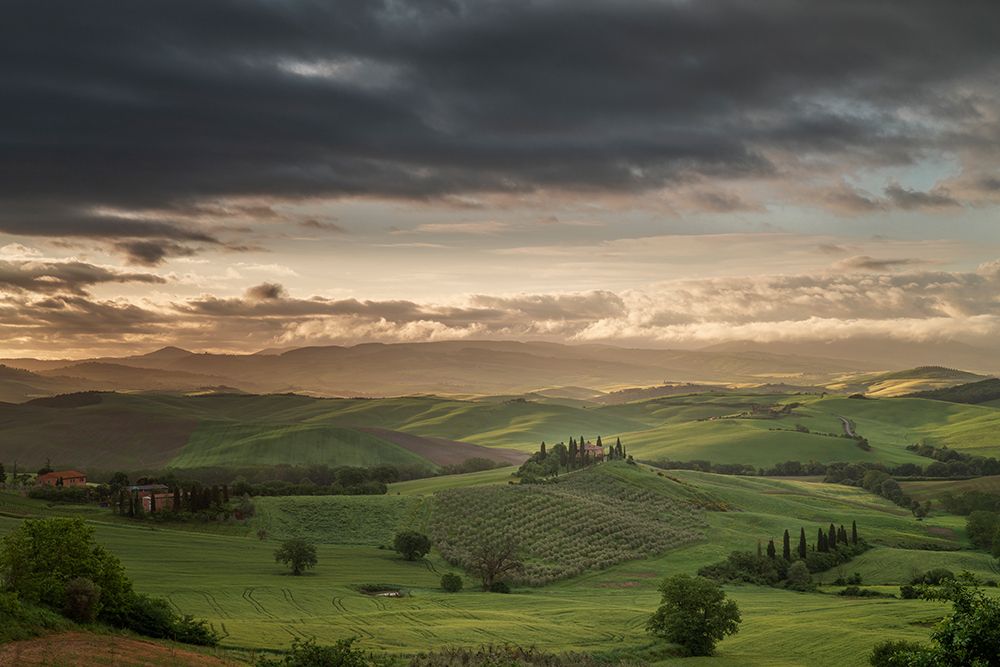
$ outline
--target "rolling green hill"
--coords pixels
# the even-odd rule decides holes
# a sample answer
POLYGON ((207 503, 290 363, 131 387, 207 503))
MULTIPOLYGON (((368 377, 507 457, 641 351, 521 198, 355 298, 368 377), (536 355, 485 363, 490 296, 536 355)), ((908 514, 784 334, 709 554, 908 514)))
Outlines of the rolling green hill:
POLYGON ((1000 399, 1000 379, 993 378, 935 390, 919 392, 910 396, 917 398, 922 398, 959 403, 974 404, 989 404, 1000 399))
POLYGON ((916 398, 857 399, 813 394, 716 393, 670 396, 616 405, 592 407, 533 402, 522 398, 491 401, 449 399, 427 396, 384 399, 320 399, 298 395, 192 395, 103 393, 65 396, 17 405, 0 404, 0 460, 35 468, 49 458, 57 466, 136 469, 167 466, 184 467, 259 465, 288 463, 445 465, 476 457, 517 464, 543 440, 551 444, 573 437, 621 437, 631 454, 645 460, 699 460, 767 466, 785 460, 919 462, 925 461, 904 447, 919 441, 985 455, 1000 455, 1000 409, 989 405, 970 405, 916 398), (869 452, 844 436, 843 417, 871 442, 869 452))
MULTIPOLYGON (((466 590, 454 595, 440 591, 439 575, 452 569, 436 550, 424 561, 408 562, 381 546, 401 526, 424 529, 436 519, 434 488, 425 488, 425 495, 342 498, 258 498, 259 516, 243 527, 244 533, 179 526, 131 523, 96 508, 59 507, 0 492, 0 534, 18 525, 12 514, 75 512, 94 520, 99 541, 121 557, 138 590, 165 597, 182 612, 206 618, 223 636, 224 647, 251 649, 284 647, 296 638, 315 637, 321 644, 356 635, 364 647, 403 655, 440 646, 508 642, 556 651, 577 650, 601 654, 642 655, 656 666, 693 664, 690 659, 670 659, 650 650, 654 644, 642 626, 660 599, 656 587, 665 574, 690 573, 736 549, 747 549, 803 525, 812 534, 817 526, 856 520, 861 534, 876 547, 843 568, 848 573, 859 572, 867 585, 892 594, 917 571, 939 566, 996 579, 995 565, 987 553, 970 550, 958 518, 936 513, 924 521, 861 489, 794 480, 732 477, 685 471, 660 472, 643 466, 606 464, 582 473, 562 491, 588 508, 620 499, 654 497, 670 503, 712 499, 699 513, 707 527, 701 537, 657 553, 640 553, 618 564, 595 561, 580 574, 542 587, 516 587, 511 596, 478 592, 473 578, 465 574, 466 590), (306 536, 318 543, 319 563, 313 574, 294 578, 272 560, 276 541, 288 535, 306 536), (362 584, 396 585, 408 594, 401 598, 375 598, 358 591, 362 584), (263 525, 271 532, 264 541, 254 534, 263 525)), ((842 598, 826 585, 813 594, 747 585, 726 587, 744 618, 740 633, 720 643, 717 656, 695 661, 709 667, 787 665, 862 667, 872 644, 887 638, 926 640, 945 606, 919 600, 842 598)), ((644 531, 656 530, 660 516, 668 526, 671 509, 660 515, 657 502, 648 505, 641 517, 644 531)), ((495 512, 488 504, 471 509, 466 521, 495 512)), ((496 481, 477 472, 469 489, 496 481)), ((520 512, 527 532, 533 524, 531 512, 520 512)), ((835 570, 816 577, 828 584, 839 573, 835 570)))

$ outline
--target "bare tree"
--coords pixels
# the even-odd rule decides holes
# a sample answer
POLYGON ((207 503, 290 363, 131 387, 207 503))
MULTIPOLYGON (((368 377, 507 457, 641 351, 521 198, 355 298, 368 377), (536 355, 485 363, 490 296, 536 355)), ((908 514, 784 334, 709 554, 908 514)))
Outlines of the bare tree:
POLYGON ((469 569, 481 578, 483 590, 487 591, 491 589, 495 583, 503 580, 505 576, 523 571, 523 565, 517 556, 518 544, 509 535, 501 537, 483 537, 471 550, 469 560, 469 569))

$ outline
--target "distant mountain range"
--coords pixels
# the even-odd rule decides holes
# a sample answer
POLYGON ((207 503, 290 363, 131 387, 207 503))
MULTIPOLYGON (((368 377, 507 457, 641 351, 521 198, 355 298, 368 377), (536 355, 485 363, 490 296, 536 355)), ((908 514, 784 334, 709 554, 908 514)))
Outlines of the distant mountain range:
MULTIPOLYGON (((838 344, 772 344, 728 343, 698 350, 644 349, 596 345, 568 345, 539 342, 481 341, 453 341, 427 343, 308 347, 285 350, 266 350, 253 354, 209 354, 168 347, 144 355, 73 360, 0 359, 0 401, 19 402, 40 396, 88 390, 196 392, 299 393, 318 396, 390 396, 428 393, 459 396, 514 395, 571 387, 578 398, 638 387, 652 388, 687 383, 711 385, 773 385, 807 390, 860 374, 904 369, 897 359, 916 360, 918 364, 947 363, 954 357, 971 362, 954 365, 988 372, 990 355, 961 344, 896 346, 896 356, 890 356, 875 343, 859 343, 857 349, 838 344)), ((679 391, 675 388, 647 391, 634 396, 662 395, 679 391)), ((955 378, 967 382, 975 376, 955 378)))

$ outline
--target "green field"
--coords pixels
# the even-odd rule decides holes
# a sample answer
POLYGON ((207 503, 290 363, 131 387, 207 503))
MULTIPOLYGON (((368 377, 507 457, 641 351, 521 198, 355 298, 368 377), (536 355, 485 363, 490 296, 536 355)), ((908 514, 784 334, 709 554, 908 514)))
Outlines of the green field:
POLYGON ((710 393, 671 396, 617 405, 586 407, 518 399, 462 400, 428 397, 373 399, 319 399, 295 395, 215 395, 193 396, 103 394, 95 404, 54 407, 35 405, 0 405, 0 461, 19 461, 30 468, 51 459, 56 466, 115 468, 193 467, 323 463, 356 465, 389 464, 436 467, 427 450, 392 437, 391 433, 469 443, 453 459, 489 456, 489 451, 533 451, 543 439, 550 444, 574 437, 621 437, 632 455, 645 460, 707 460, 717 463, 741 463, 764 467, 786 460, 914 462, 927 463, 904 447, 917 441, 956 448, 973 454, 1000 455, 1000 408, 914 398, 853 399, 815 394, 710 393), (865 451, 843 435, 841 416, 854 422, 858 433, 869 439, 871 451, 865 451), (788 413, 761 419, 760 408, 795 405, 788 413))
MULTIPOLYGON (((844 568, 861 573, 869 584, 898 584, 908 580, 915 569, 942 566, 996 578, 994 562, 987 554, 969 550, 958 518, 937 514, 922 522, 884 500, 859 489, 798 480, 732 477, 685 471, 660 472, 641 466, 606 464, 584 473, 597 477, 582 488, 630 489, 637 499, 648 493, 704 507, 704 537, 685 545, 606 567, 599 561, 579 575, 541 587, 517 587, 512 595, 481 594, 467 575, 465 592, 447 595, 437 588, 441 573, 453 570, 435 550, 425 561, 407 562, 383 547, 399 527, 423 527, 433 520, 435 492, 449 487, 470 490, 496 488, 507 470, 444 478, 393 485, 401 494, 376 497, 258 498, 258 515, 244 527, 220 532, 129 523, 92 508, 72 510, 0 493, 0 532, 16 526, 14 515, 75 512, 96 521, 98 539, 119 555, 140 590, 167 597, 180 611, 207 618, 225 635, 224 646, 245 649, 272 649, 288 645, 294 637, 313 637, 326 642, 357 635, 364 646, 403 654, 442 645, 514 642, 558 650, 656 655, 642 624, 657 603, 656 584, 665 574, 692 572, 736 549, 753 549, 758 540, 779 539, 783 530, 815 532, 816 527, 856 520, 862 535, 877 546, 844 568), (273 562, 272 553, 279 537, 305 534, 318 543, 320 565, 309 575, 294 578, 273 562), (399 599, 369 597, 356 590, 362 584, 387 584, 405 589, 410 595, 399 599), (258 526, 268 529, 267 541, 255 537, 258 526)), ((726 591, 740 604, 744 620, 740 634, 721 643, 716 658, 692 660, 650 660, 657 664, 753 665, 864 665, 866 648, 886 637, 926 639, 929 622, 941 616, 944 606, 921 601, 847 599, 824 593, 798 593, 752 586, 729 586, 726 591)), ((821 576, 828 584, 838 573, 832 571, 821 576)))

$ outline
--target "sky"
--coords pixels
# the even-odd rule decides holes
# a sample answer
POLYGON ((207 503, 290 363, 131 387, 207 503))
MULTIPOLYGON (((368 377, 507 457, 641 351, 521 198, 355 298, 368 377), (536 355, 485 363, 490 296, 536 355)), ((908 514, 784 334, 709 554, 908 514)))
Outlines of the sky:
POLYGON ((198 351, 242 352, 309 345, 464 339, 514 339, 656 347, 694 347, 735 340, 765 342, 847 340, 858 336, 995 345, 1000 329, 1000 6, 995 0, 942 1, 542 0, 149 0, 145 2, 10 0, 0 35, 0 356, 75 357, 140 353, 171 344, 198 351))

